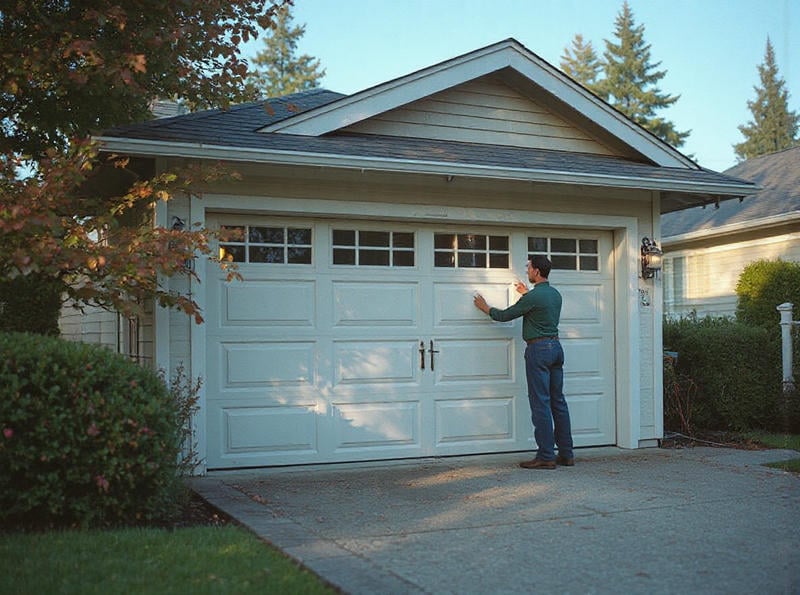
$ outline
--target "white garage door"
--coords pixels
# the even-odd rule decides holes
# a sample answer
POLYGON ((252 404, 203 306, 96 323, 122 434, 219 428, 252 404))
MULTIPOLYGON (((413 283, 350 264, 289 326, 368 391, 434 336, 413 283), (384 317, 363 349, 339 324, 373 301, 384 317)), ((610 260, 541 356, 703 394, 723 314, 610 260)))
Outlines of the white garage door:
POLYGON ((615 443, 613 281, 610 233, 562 230, 470 228, 342 221, 221 216, 210 223, 237 228, 242 236, 221 246, 224 255, 239 262, 244 281, 225 282, 215 264, 208 264, 207 373, 208 468, 226 468, 513 451, 535 448, 526 393, 521 322, 493 323, 472 305, 472 294, 478 289, 493 306, 505 307, 517 299, 512 283, 524 275, 528 256, 545 252, 556 265, 549 279, 565 297, 560 330, 566 355, 565 390, 572 414, 574 439, 578 447, 615 443))

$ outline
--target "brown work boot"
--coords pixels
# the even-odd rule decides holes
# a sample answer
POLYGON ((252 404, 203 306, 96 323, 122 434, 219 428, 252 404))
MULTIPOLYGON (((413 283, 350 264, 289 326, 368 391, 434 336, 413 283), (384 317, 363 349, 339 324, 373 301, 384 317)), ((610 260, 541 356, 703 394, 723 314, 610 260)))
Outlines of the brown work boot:
POLYGON ((574 458, 568 458, 564 456, 559 454, 556 458, 555 462, 559 465, 564 466, 574 466, 575 462, 574 458))
POLYGON ((519 466, 526 469, 556 469, 556 461, 546 461, 536 458, 532 459, 532 460, 519 463, 519 466))

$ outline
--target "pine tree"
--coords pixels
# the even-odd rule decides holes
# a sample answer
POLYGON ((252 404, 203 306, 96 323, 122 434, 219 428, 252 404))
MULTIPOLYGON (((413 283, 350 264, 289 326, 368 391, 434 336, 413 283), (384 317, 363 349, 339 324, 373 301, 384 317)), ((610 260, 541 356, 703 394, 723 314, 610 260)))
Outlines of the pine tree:
POLYGON ((591 91, 597 93, 598 78, 603 68, 591 41, 585 42, 582 34, 576 34, 572 42, 572 48, 566 47, 561 57, 560 68, 569 76, 591 91))
POLYGON ((315 88, 319 86, 319 81, 325 74, 325 70, 321 68, 320 61, 306 54, 296 56, 298 40, 305 34, 305 24, 293 27, 291 8, 287 4, 279 11, 271 29, 267 32, 264 40, 265 48, 258 53, 252 61, 257 67, 249 74, 247 84, 249 94, 256 98, 277 97, 315 88))
POLYGON ((614 43, 605 39, 604 66, 605 78, 597 84, 599 95, 624 114, 663 140, 676 147, 683 145, 690 132, 678 132, 672 122, 656 116, 656 110, 667 108, 676 102, 681 96, 664 94, 656 85, 667 73, 663 70, 656 70, 661 63, 651 63, 650 45, 644 42, 644 25, 636 25, 631 10, 626 0, 615 22, 615 36, 619 43, 614 43))
POLYGON ((785 81, 779 76, 772 45, 768 37, 764 63, 758 66, 761 87, 754 87, 757 99, 746 102, 754 118, 746 125, 737 126, 746 139, 742 142, 734 145, 735 153, 738 159, 743 160, 795 146, 799 142, 797 136, 800 117, 797 113, 789 110, 788 103, 789 94, 785 87, 785 81))

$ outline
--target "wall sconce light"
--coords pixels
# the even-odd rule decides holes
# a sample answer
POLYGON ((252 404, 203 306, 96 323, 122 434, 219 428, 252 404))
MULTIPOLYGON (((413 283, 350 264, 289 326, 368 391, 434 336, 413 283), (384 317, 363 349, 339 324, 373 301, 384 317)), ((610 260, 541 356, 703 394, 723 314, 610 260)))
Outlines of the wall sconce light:
POLYGON ((654 277, 662 267, 662 258, 663 252, 657 245, 655 241, 651 240, 647 237, 643 237, 641 248, 641 256, 642 278, 647 279, 654 277))
POLYGON ((185 221, 177 216, 173 216, 171 224, 171 229, 175 231, 183 231, 185 228, 185 221))

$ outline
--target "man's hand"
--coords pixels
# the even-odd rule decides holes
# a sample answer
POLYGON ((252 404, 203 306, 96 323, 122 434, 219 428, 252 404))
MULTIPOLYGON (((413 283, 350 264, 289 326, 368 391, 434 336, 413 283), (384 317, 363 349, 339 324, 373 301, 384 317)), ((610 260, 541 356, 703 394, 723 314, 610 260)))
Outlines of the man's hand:
POLYGON ((523 282, 519 280, 517 280, 514 285, 517 292, 522 295, 526 294, 529 290, 527 285, 523 282))
POLYGON ((490 307, 487 303, 485 299, 481 294, 476 292, 474 295, 474 304, 477 308, 483 312, 488 315, 489 313, 490 307))

